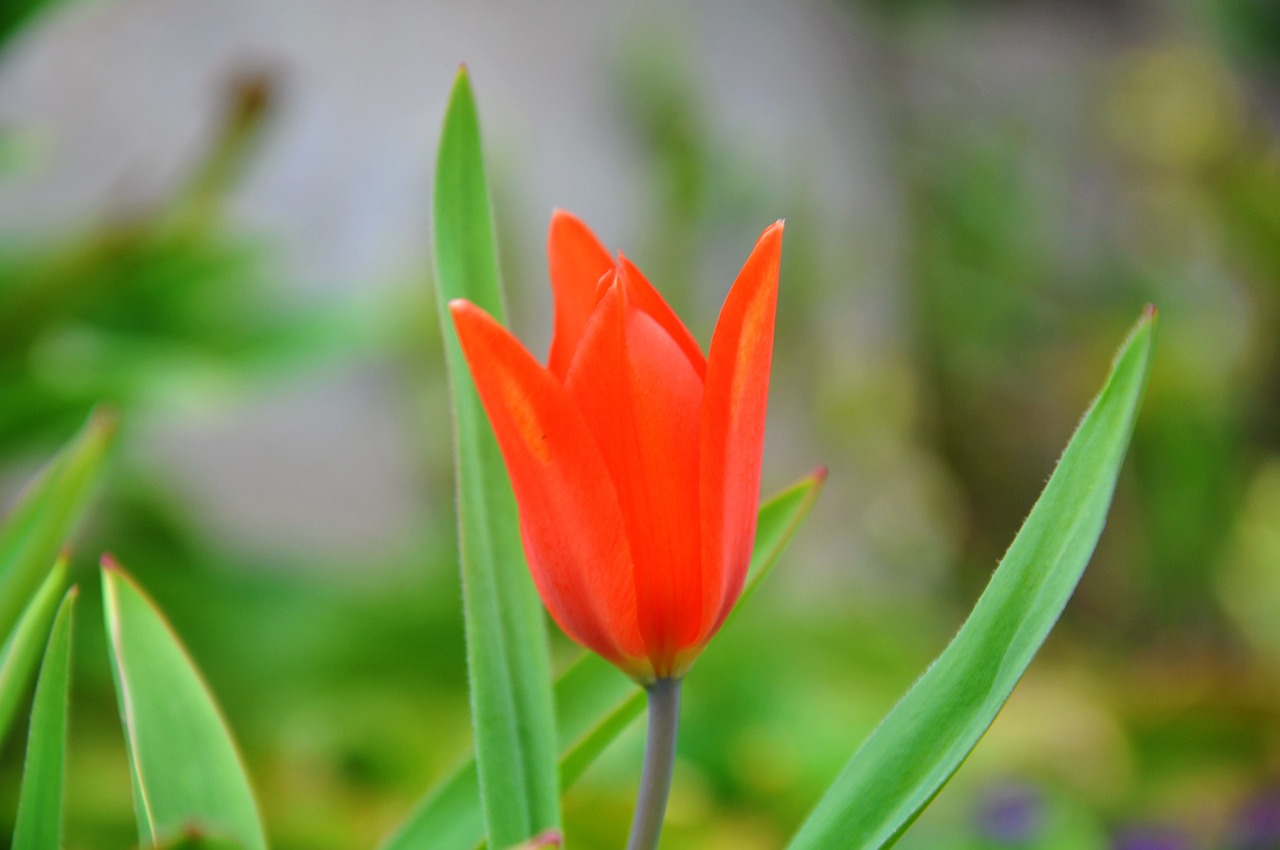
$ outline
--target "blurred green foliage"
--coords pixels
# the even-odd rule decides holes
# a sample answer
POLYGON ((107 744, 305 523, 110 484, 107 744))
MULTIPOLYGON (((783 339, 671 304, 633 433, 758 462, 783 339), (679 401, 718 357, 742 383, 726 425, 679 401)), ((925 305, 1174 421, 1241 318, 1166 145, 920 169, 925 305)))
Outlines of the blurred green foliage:
POLYGON ((72 237, 0 242, 0 444, 19 448, 72 428, 96 403, 107 402, 122 410, 159 404, 170 408, 201 401, 253 378, 273 374, 299 361, 309 363, 352 340, 356 321, 340 310, 290 310, 269 288, 267 256, 262 246, 228 230, 220 212, 226 194, 234 186, 270 109, 271 79, 250 74, 233 82, 221 135, 174 200, 123 221, 106 221, 72 237))

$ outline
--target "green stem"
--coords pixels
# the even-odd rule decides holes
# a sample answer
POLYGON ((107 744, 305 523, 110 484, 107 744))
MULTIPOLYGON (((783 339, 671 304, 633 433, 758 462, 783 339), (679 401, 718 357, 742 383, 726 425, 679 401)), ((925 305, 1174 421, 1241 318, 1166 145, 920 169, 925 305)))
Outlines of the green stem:
POLYGON ((648 701, 648 733, 640 786, 632 828, 627 850, 656 850, 663 823, 674 765, 680 705, 680 679, 659 679, 647 687, 648 701))

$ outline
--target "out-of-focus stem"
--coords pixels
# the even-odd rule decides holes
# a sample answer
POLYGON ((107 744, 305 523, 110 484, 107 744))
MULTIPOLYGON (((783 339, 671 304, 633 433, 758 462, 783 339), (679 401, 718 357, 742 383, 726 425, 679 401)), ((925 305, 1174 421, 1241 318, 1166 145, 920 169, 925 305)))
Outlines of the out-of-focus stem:
POLYGON ((661 832, 672 778, 675 756, 680 704, 680 679, 659 679, 648 687, 648 725, 646 749, 636 809, 627 850, 656 850, 661 832))

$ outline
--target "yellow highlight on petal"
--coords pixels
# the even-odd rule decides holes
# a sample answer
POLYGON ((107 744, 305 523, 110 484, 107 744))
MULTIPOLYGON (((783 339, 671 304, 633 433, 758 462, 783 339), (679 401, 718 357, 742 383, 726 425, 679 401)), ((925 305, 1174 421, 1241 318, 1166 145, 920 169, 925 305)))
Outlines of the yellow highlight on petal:
POLYGON ((747 343, 762 336, 773 313, 772 306, 762 292, 757 292, 755 297, 748 303, 738 342, 731 385, 732 411, 741 409, 748 378, 753 368, 752 359, 759 347, 747 343))
POLYGON ((547 441, 547 432, 532 401, 521 385, 509 374, 504 374, 500 384, 504 405, 509 413, 516 430, 528 450, 540 464, 547 465, 550 461, 550 451, 547 441))

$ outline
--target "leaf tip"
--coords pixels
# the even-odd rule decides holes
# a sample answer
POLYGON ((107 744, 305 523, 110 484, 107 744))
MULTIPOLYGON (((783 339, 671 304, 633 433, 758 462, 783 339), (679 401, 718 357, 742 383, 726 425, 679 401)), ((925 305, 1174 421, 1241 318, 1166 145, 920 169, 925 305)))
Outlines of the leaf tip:
POLYGON ((120 573, 122 570, 120 564, 113 554, 109 553, 103 553, 100 558, 100 567, 105 573, 112 574, 120 573))
POLYGON ((1158 311, 1154 304, 1148 303, 1144 308, 1140 317, 1130 330, 1124 342, 1113 359, 1113 364, 1117 364, 1131 352, 1136 350, 1135 356, 1140 356, 1149 360, 1154 339, 1158 316, 1158 311))
POLYGON ((532 838, 527 842, 509 850, 549 850, 562 847, 563 837, 557 829, 548 829, 532 838))
POLYGON ((461 96, 469 100, 471 99, 470 73, 466 62, 460 62, 456 73, 450 95, 450 102, 454 104, 461 96))

